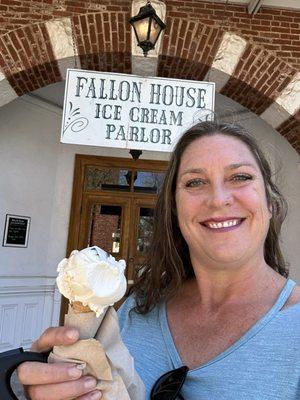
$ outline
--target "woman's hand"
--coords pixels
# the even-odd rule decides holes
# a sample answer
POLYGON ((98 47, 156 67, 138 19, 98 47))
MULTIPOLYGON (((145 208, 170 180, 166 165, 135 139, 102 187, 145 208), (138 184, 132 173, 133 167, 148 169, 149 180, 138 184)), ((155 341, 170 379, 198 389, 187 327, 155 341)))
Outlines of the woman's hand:
MULTIPOLYGON (((72 399, 81 400, 96 400, 101 398, 101 392, 98 390, 93 390, 96 385, 96 379, 90 376, 86 376, 82 377, 82 370, 78 369, 75 364, 67 363, 58 363, 50 364, 35 362, 23 362, 17 369, 17 373, 20 381, 25 387, 26 393, 29 399, 36 400, 68 400, 72 399)), ((57 345, 69 345, 75 343, 79 337, 79 332, 75 329, 68 327, 59 327, 57 328, 49 328, 41 335, 39 339, 34 342, 30 350, 36 352, 47 352, 57 345)))

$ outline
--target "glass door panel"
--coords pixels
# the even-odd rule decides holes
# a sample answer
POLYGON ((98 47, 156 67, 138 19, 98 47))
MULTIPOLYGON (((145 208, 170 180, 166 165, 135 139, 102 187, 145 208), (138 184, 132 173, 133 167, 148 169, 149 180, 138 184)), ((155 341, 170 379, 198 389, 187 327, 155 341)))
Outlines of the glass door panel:
POLYGON ((107 252, 117 256, 120 252, 121 230, 122 208, 121 206, 102 204, 94 204, 91 209, 90 222, 90 230, 88 240, 88 246, 98 246, 107 252))
POLYGON ((154 209, 156 197, 130 197, 126 195, 113 196, 86 194, 83 199, 83 204, 79 238, 79 249, 94 245, 98 246, 114 256, 118 260, 123 258, 126 262, 126 275, 129 287, 133 284, 136 269, 145 262, 149 248, 154 226, 154 209))
POLYGON ((98 246, 107 252, 113 255, 117 260, 122 259, 127 260, 128 254, 129 231, 130 219, 130 206, 131 200, 127 198, 116 198, 109 196, 104 196, 86 195, 83 200, 82 219, 82 223, 80 231, 80 248, 94 246, 98 246))
POLYGON ((133 234, 130 243, 129 247, 128 272, 128 283, 132 285, 136 269, 140 266, 143 265, 146 259, 150 244, 153 232, 154 222, 154 214, 155 198, 145 199, 138 198, 133 200, 132 213, 132 222, 133 234))
POLYGON ((134 177, 134 192, 146 193, 156 195, 159 193, 162 187, 163 182, 165 174, 164 172, 139 171, 136 171, 134 177))
POLYGON ((111 168, 103 168, 88 166, 85 170, 84 186, 85 190, 105 190, 114 191, 129 192, 131 187, 131 171, 127 169, 111 168))
POLYGON ((154 212, 153 208, 147 207, 139 207, 138 211, 139 217, 138 215, 137 238, 137 254, 142 256, 146 256, 148 250, 150 245, 150 241, 153 233, 154 223, 154 212))

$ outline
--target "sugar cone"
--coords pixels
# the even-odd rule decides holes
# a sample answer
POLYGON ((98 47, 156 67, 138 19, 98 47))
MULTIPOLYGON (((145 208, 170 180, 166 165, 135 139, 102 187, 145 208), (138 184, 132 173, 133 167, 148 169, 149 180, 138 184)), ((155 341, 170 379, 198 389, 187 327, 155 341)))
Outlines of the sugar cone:
POLYGON ((91 312, 90 308, 88 306, 84 306, 81 302, 77 301, 75 301, 71 303, 73 310, 77 313, 86 313, 91 312))

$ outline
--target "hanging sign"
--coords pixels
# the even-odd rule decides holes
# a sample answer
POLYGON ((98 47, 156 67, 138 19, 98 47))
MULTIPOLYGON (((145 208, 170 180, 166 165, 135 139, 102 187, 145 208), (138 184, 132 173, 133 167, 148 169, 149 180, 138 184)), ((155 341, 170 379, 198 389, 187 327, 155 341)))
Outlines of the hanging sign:
POLYGON ((183 132, 198 121, 211 120, 214 108, 215 86, 213 82, 207 82, 151 77, 144 77, 131 75, 80 70, 76 69, 69 69, 67 73, 62 124, 61 142, 76 144, 169 152, 183 132))

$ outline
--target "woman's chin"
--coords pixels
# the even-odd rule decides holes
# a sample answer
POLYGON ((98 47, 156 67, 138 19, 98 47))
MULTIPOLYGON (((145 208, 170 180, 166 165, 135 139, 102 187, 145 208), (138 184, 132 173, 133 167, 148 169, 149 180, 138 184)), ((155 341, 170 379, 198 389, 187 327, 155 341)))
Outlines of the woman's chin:
POLYGON ((234 251, 230 252, 230 251, 225 252, 227 253, 214 251, 210 254, 207 254, 208 265, 215 266, 215 268, 220 270, 227 269, 231 267, 237 268, 238 267, 242 267, 246 263, 248 258, 250 258, 243 252, 239 251, 239 252, 234 251))

